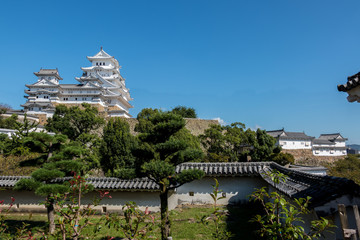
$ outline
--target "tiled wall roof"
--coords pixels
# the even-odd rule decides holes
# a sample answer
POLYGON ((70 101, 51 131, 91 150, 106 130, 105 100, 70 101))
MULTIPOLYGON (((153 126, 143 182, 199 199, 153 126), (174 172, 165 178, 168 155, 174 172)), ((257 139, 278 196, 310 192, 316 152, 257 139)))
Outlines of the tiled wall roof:
MULTIPOLYGON (((295 198, 310 196, 312 205, 317 206, 346 194, 355 195, 360 196, 360 186, 348 179, 328 176, 323 176, 306 173, 299 170, 286 168, 275 163, 269 162, 253 162, 249 163, 243 162, 235 163, 185 163, 181 164, 176 167, 176 172, 180 172, 187 169, 199 169, 204 171, 207 176, 221 177, 232 176, 248 176, 261 177, 272 186, 290 197, 295 198), (273 170, 277 170, 287 175, 288 177, 285 183, 275 184, 267 174, 273 170)), ((101 177, 89 177, 86 181, 93 185, 95 189, 120 190, 147 191, 155 191, 159 190, 159 186, 148 178, 125 180, 117 178, 101 177)), ((0 187, 7 188, 12 188, 19 179, 30 177, 18 176, 0 176, 0 187)), ((72 179, 71 177, 54 179, 53 183, 61 182, 72 179)))
POLYGON ((348 80, 346 84, 340 85, 337 86, 339 92, 340 91, 346 92, 358 86, 360 86, 360 72, 356 74, 348 77, 348 80))

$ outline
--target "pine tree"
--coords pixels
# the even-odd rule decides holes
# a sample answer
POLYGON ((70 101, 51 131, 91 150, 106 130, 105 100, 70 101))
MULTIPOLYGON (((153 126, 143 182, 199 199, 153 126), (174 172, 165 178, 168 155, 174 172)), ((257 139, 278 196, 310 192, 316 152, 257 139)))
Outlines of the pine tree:
POLYGON ((183 136, 186 132, 178 136, 179 132, 183 130, 185 126, 185 120, 179 115, 167 112, 162 112, 158 110, 144 109, 138 116, 139 123, 135 128, 141 133, 138 135, 139 145, 134 151, 136 159, 135 164, 136 175, 140 177, 145 176, 157 183, 160 187, 161 231, 162 240, 166 240, 170 233, 170 223, 168 213, 168 199, 170 191, 184 184, 203 177, 204 173, 200 170, 195 169, 183 171, 180 174, 175 172, 176 165, 190 161, 198 161, 202 159, 203 155, 202 150, 191 148, 189 142, 185 140, 183 136))

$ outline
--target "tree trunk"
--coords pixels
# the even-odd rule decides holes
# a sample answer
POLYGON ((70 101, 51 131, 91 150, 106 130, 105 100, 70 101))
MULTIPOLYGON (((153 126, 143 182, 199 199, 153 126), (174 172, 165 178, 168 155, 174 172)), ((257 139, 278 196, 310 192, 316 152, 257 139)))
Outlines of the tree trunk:
POLYGON ((53 150, 52 146, 53 144, 51 143, 53 142, 49 143, 48 153, 47 157, 47 161, 48 163, 53 154, 53 150))
MULTIPOLYGON (((54 201, 52 200, 51 199, 48 203, 47 207, 47 211, 49 226, 49 233, 52 234, 55 232, 55 220, 54 218, 55 214, 54 205, 54 201)), ((48 198, 50 197, 49 195, 48 198)))
POLYGON ((168 215, 168 189, 164 189, 166 190, 160 192, 160 196, 161 220, 161 239, 163 240, 167 240, 170 234, 170 223, 168 215))

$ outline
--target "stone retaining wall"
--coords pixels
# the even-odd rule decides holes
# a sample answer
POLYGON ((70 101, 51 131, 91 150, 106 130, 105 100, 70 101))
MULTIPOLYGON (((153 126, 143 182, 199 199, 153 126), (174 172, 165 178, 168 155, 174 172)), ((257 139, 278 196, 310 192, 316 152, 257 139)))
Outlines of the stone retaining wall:
POLYGON ((295 164, 305 165, 314 166, 318 166, 326 164, 330 164, 336 161, 345 157, 345 156, 314 156, 311 149, 299 149, 293 150, 287 149, 283 149, 282 152, 291 154, 294 156, 295 160, 295 164))

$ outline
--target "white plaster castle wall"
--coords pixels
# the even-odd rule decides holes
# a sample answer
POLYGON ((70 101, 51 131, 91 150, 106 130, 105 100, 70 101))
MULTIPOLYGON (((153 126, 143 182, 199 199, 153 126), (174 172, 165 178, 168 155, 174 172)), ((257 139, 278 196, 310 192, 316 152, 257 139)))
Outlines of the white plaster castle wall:
POLYGON ((320 156, 343 156, 347 155, 346 150, 347 149, 340 149, 324 147, 319 147, 321 148, 313 149, 313 155, 320 156))
MULTIPOLYGON (((171 210, 182 204, 191 204, 195 205, 208 204, 214 204, 210 194, 213 190, 212 185, 215 183, 213 178, 205 177, 205 178, 185 184, 169 194, 169 210, 171 210), (188 192, 193 192, 195 196, 190 196, 188 192)), ((105 207, 107 211, 120 211, 125 203, 129 201, 134 201, 143 211, 147 206, 150 211, 160 211, 160 201, 159 192, 147 191, 110 191, 111 198, 104 198, 100 205, 96 208, 102 211, 105 207)), ((225 193, 226 197, 218 202, 218 204, 233 204, 248 201, 248 197, 256 188, 260 188, 267 185, 267 183, 258 177, 219 177, 218 180, 220 185, 220 189, 225 193)), ((24 191, 4 190, 0 192, 0 200, 5 200, 5 204, 10 202, 10 197, 14 197, 16 206, 13 210, 26 212, 30 211, 45 212, 45 207, 39 204, 44 201, 44 197, 38 196, 29 191, 24 191)), ((86 195, 81 203, 86 204, 90 203, 94 196, 99 196, 99 192, 93 192, 86 195)))
MULTIPOLYGON (((226 194, 226 198, 219 201, 219 204, 231 204, 239 202, 244 202, 248 201, 248 197, 256 188, 260 188, 267 185, 265 181, 257 177, 218 177, 219 184, 219 188, 226 194)), ((184 204, 192 204, 196 205, 201 204, 212 204, 213 200, 210 194, 213 190, 212 185, 216 184, 215 183, 214 179, 209 177, 205 177, 205 178, 188 183, 181 186, 176 190, 176 195, 172 198, 176 199, 177 205, 184 204), (194 192, 194 196, 190 196, 190 192, 194 192)))
POLYGON ((279 140, 279 145, 284 149, 310 149, 312 148, 310 140, 279 140))

